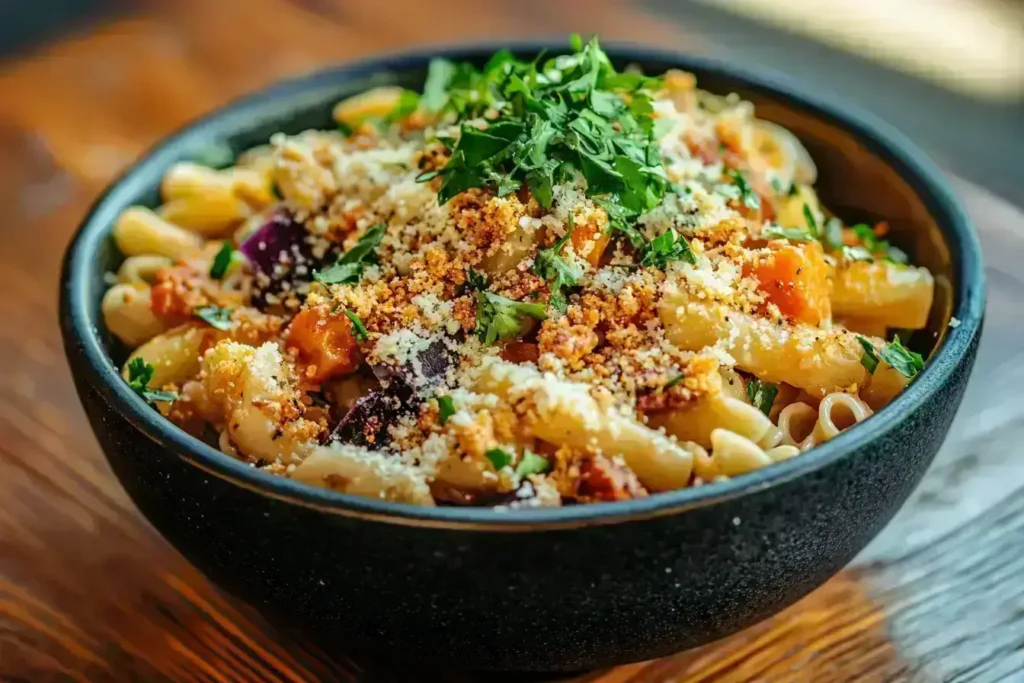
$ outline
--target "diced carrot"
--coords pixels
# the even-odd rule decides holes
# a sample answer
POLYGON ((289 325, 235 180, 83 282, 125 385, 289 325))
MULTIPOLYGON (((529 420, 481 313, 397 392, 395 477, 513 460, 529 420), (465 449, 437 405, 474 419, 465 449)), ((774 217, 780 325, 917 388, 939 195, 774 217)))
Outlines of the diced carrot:
POLYGON ((160 269, 156 274, 154 283, 151 289, 151 310, 154 315, 169 325, 182 324, 190 319, 195 308, 210 302, 193 286, 197 275, 194 269, 189 266, 184 265, 160 269))
POLYGON ((601 258, 610 240, 610 230, 604 229, 599 225, 594 223, 588 223, 584 225, 577 225, 573 230, 570 241, 575 252, 589 262, 594 268, 598 267, 601 258), (584 256, 584 250, 589 249, 584 256))
POLYGON ((647 492, 640 483, 633 472, 622 467, 603 456, 598 455, 593 458, 585 460, 580 464, 580 473, 578 495, 584 499, 603 501, 624 500, 646 496, 647 492))
POLYGON ((352 330, 352 322, 347 316, 330 314, 326 307, 317 307, 304 310, 293 319, 287 335, 287 346, 298 351, 300 361, 306 365, 306 379, 312 382, 321 382, 333 376, 349 374, 357 368, 361 358, 358 346, 352 330))
POLYGON ((537 344, 533 343, 518 341, 510 341, 501 349, 501 358, 511 363, 536 362, 539 357, 539 348, 537 344))
POLYGON ((758 279, 760 290, 766 294, 769 302, 775 304, 783 315, 794 320, 817 325, 831 316, 827 269, 820 244, 815 241, 799 246, 787 244, 762 257, 745 268, 745 274, 751 274, 758 279))

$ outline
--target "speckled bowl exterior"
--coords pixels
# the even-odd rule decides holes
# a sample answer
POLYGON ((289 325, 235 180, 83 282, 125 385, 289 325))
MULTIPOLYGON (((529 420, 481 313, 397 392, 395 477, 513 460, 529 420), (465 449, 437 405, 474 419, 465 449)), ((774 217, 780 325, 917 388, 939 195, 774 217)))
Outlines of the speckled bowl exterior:
MULTIPOLYGON (((142 513, 180 552, 213 581, 275 622, 307 633, 331 651, 469 669, 535 671, 578 670, 657 657, 715 640, 776 613, 830 578, 883 528, 917 484, 948 431, 973 363, 982 324, 984 297, 980 247, 967 218, 934 166, 906 140, 872 117, 801 90, 779 77, 689 56, 615 45, 606 50, 619 66, 635 62, 652 74, 676 67, 695 72, 702 86, 717 92, 736 91, 757 104, 759 113, 787 125, 808 145, 821 170, 820 188, 827 206, 889 218, 897 241, 937 274, 936 309, 928 329, 915 335, 914 344, 932 355, 924 371, 892 404, 856 428, 798 458, 722 483, 619 503, 513 512, 485 509, 419 508, 318 490, 260 472, 197 441, 165 421, 120 381, 116 367, 125 354, 104 330, 99 308, 106 272, 118 266, 109 228, 120 210, 132 203, 156 204, 160 175, 173 162, 243 149, 266 141, 271 132, 330 126, 330 106, 341 97, 384 82, 419 87, 430 55, 482 61, 499 46, 483 46, 390 56, 336 68, 278 86, 205 117, 152 150, 99 200, 68 248, 61 285, 61 324, 66 352, 83 405, 112 468, 142 513)), ((534 54, 542 45, 527 45, 516 50, 534 54)))

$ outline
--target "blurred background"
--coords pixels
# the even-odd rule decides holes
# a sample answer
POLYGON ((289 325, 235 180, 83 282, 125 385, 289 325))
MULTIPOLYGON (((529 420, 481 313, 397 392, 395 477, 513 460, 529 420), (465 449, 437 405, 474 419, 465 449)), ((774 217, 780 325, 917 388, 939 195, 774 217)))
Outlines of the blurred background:
POLYGON ((94 80, 91 95, 109 93, 116 105, 122 128, 102 114, 103 100, 94 97, 75 125, 74 155, 79 173, 107 178, 167 128, 244 91, 323 63, 402 45, 502 36, 559 35, 571 29, 656 43, 757 64, 787 72, 815 88, 840 92, 850 103, 872 110, 912 137, 946 167, 1014 203, 1024 206, 1024 0, 679 0, 442 2, 331 0, 0 0, 0 68, 6 77, 0 109, 15 108, 0 149, 13 144, 44 146, 50 155, 62 157, 60 133, 45 132, 39 140, 11 140, 10 125, 26 130, 52 130, 34 121, 74 120, 74 112, 43 110, 70 106, 81 79, 94 80), (158 108, 151 125, 136 119, 158 108), (33 88, 29 102, 19 101, 26 87, 33 88), (146 87, 147 80, 174 86, 146 87))

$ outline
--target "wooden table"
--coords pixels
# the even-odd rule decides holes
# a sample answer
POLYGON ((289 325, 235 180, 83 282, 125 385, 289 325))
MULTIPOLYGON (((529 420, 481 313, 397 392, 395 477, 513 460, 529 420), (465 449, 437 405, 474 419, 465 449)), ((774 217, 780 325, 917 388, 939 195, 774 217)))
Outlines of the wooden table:
MULTIPOLYGON (((700 50, 699 42, 679 35, 670 25, 609 0, 567 2, 519 1, 513 13, 467 0, 389 3, 378 0, 152 0, 137 14, 54 46, 0 69, 0 236, 0 623, 0 679, 15 681, 315 681, 391 680, 340 655, 328 656, 288 634, 276 632, 249 609, 221 595, 154 532, 133 508, 105 464, 78 405, 65 364, 56 325, 56 286, 61 251, 89 202, 118 171, 169 130, 238 94, 325 63, 415 43, 596 31, 603 35, 700 50)), ((953 433, 920 489, 882 536, 847 569, 803 601, 763 624, 698 650, 576 679, 609 683, 668 681, 1024 681, 1024 426, 1022 342, 1024 335, 1024 215, 968 183, 954 181, 980 230, 989 264, 989 316, 976 371, 953 433)))

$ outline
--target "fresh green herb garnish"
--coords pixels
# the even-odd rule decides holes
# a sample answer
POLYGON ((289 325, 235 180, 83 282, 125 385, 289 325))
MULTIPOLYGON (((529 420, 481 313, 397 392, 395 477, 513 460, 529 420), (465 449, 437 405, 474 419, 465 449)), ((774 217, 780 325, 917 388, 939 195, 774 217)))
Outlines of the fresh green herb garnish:
POLYGON ((456 411, 452 397, 448 395, 444 395, 437 398, 439 410, 439 419, 442 425, 446 424, 449 418, 456 413, 456 411))
POLYGON ((353 333, 358 342, 365 342, 369 340, 369 334, 367 330, 358 315, 350 310, 346 309, 344 311, 345 316, 348 317, 351 322, 353 333))
POLYGON ((519 302, 480 288, 477 292, 477 311, 476 334, 479 340, 486 344, 492 344, 496 341, 509 339, 519 336, 523 330, 522 316, 528 316, 542 321, 547 318, 544 305, 539 303, 519 302))
POLYGON ((684 374, 680 374, 668 381, 665 385, 666 389, 676 386, 686 379, 684 374))
POLYGON ((803 206, 803 213, 808 230, 811 235, 815 237, 819 236, 819 230, 817 222, 809 206, 805 203, 803 206))
POLYGON ((746 179, 740 171, 735 170, 731 170, 727 173, 733 180, 738 191, 738 198, 742 201, 744 205, 753 210, 758 210, 760 207, 760 195, 750 187, 746 179))
POLYGON ((521 477, 525 477, 532 474, 540 474, 548 471, 551 466, 547 459, 526 449, 522 458, 515 468, 515 473, 521 477))
POLYGON ((844 246, 843 231, 843 227, 842 223, 838 218, 832 217, 825 222, 823 233, 823 242, 833 251, 839 250, 844 246))
POLYGON ((866 224, 860 223, 851 227, 858 240, 871 255, 903 266, 908 263, 907 254, 897 247, 893 246, 886 240, 882 240, 877 237, 873 228, 866 224))
POLYGON ((284 197, 279 185, 277 181, 275 180, 271 182, 270 188, 270 192, 273 197, 278 201, 283 201, 284 197))
POLYGON ((362 235, 354 246, 339 258, 335 264, 321 271, 314 273, 314 279, 324 285, 337 284, 349 284, 358 282, 361 275, 366 266, 378 262, 376 251, 382 240, 387 226, 383 222, 371 227, 362 235))
POLYGON ((773 224, 766 227, 762 232, 762 236, 769 239, 787 239, 795 241, 814 241, 814 236, 803 229, 787 227, 773 224))
POLYGON ((861 335, 857 335, 856 338, 863 348, 863 353, 861 359, 862 366, 867 370, 869 374, 874 374, 879 362, 879 357, 876 349, 872 342, 861 335))
POLYGON ((644 267, 654 266, 664 270, 670 261, 683 260, 695 266, 697 261, 688 241, 673 228, 670 229, 645 245, 640 254, 640 265, 644 267))
POLYGON ((230 241, 224 241, 221 248, 214 257, 209 272, 210 279, 219 280, 223 279, 233 260, 235 250, 230 241))
POLYGON ((860 246, 854 246, 844 245, 838 250, 845 261, 865 261, 870 263, 874 261, 872 254, 867 248, 860 246))
POLYGON ((392 110, 384 119, 388 122, 393 122, 403 119, 416 111, 419 105, 420 99, 420 95, 414 91, 408 90, 402 90, 396 103, 392 110))
POLYGON ((485 456, 492 464, 495 470, 499 471, 505 467, 511 465, 512 461, 512 456, 504 450, 499 448, 494 448, 485 452, 485 456))
POLYGON ((153 366, 147 363, 139 356, 129 361, 127 367, 129 375, 128 384, 131 389, 146 400, 152 402, 169 402, 177 399, 177 393, 149 389, 148 385, 152 378, 155 370, 153 366))
POLYGON ((539 276, 550 282, 550 304, 559 311, 565 312, 568 303, 561 288, 575 286, 578 280, 583 274, 582 264, 576 259, 563 257, 560 252, 570 240, 574 228, 572 216, 569 216, 569 231, 550 248, 540 250, 535 258, 533 271, 539 276))
POLYGON ((904 347, 897 334, 892 342, 885 345, 880 354, 881 358, 894 369, 905 377, 912 378, 923 369, 924 361, 921 355, 904 347))
POLYGON ((905 377, 912 378, 924 367, 924 361, 921 355, 904 347, 897 334, 892 342, 884 344, 880 353, 870 341, 862 336, 857 335, 857 339, 865 350, 861 360, 863 366, 871 373, 875 372, 880 358, 885 361, 888 365, 905 377))
POLYGON ((770 412, 779 389, 777 384, 765 382, 753 376, 747 383, 746 388, 746 393, 752 404, 767 416, 770 412))
POLYGON ((788 188, 784 186, 781 180, 777 177, 773 177, 771 181, 771 185, 776 195, 781 196, 788 195, 792 187, 788 188))
POLYGON ((195 316, 217 329, 224 331, 231 330, 235 325, 231 318, 232 313, 232 309, 211 305, 196 308, 193 312, 195 316))
MULTIPOLYGON (((442 204, 466 189, 490 187, 500 196, 516 191, 525 183, 539 203, 550 210, 554 184, 572 179, 578 171, 586 180, 588 194, 606 208, 612 227, 625 233, 638 248, 644 241, 632 226, 638 216, 656 206, 669 186, 655 139, 651 92, 661 81, 636 74, 617 74, 595 38, 586 45, 577 37, 572 38, 575 54, 528 62, 518 61, 507 51, 497 52, 480 72, 471 66, 440 63, 432 67, 424 95, 433 107, 453 112, 462 132, 445 167, 439 173, 444 179, 437 199, 442 204), (486 113, 491 122, 484 131, 475 122, 486 113)), ((430 179, 432 173, 421 175, 420 180, 430 179)))

